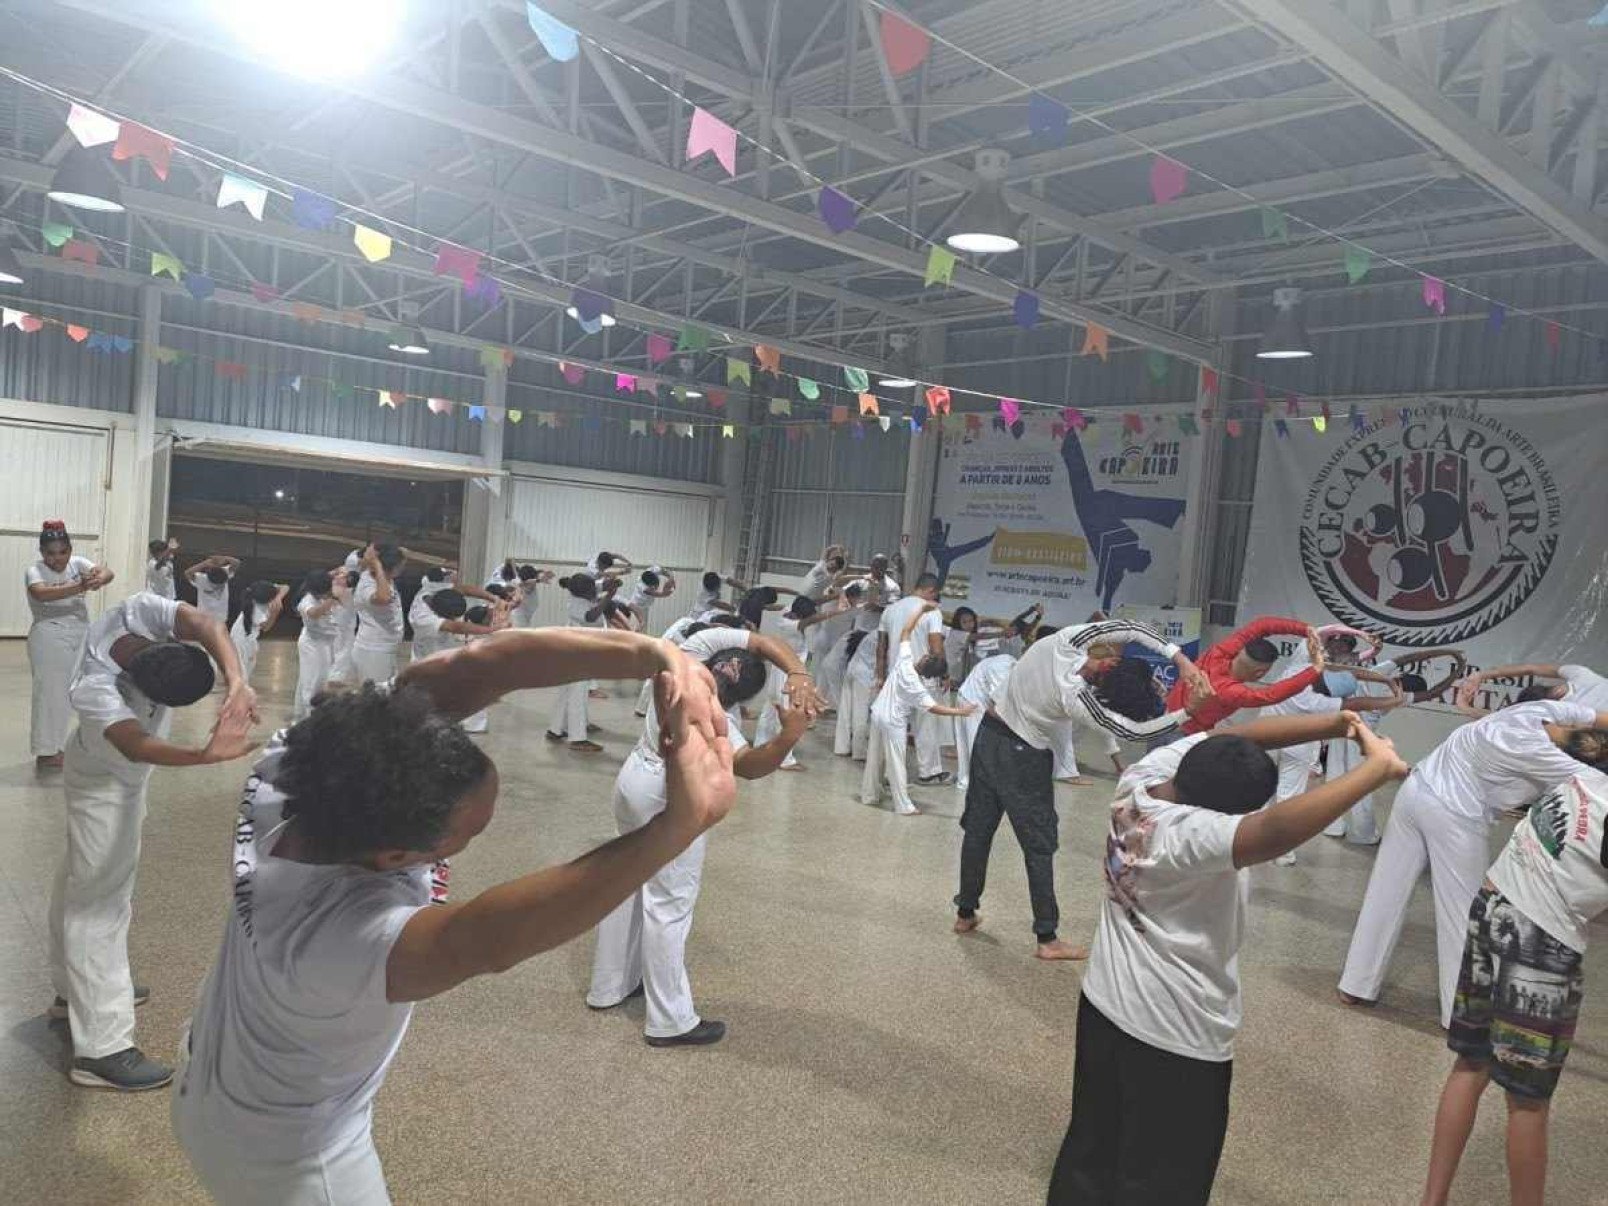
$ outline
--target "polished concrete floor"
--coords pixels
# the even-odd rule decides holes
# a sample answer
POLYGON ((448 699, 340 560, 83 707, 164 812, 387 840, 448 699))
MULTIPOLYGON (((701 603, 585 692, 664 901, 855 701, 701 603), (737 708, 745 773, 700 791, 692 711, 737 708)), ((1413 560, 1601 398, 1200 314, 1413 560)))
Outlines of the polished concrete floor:
MULTIPOLYGON (((377 1142, 398 1202, 696 1202, 1031 1203, 1040 1201, 1068 1113, 1079 966, 1033 961, 1024 879, 1014 841, 1001 830, 981 934, 962 939, 949 932, 961 800, 952 787, 919 790, 928 815, 906 819, 856 803, 859 766, 831 757, 825 733, 811 734, 802 749, 808 770, 743 787, 737 810, 713 836, 688 961, 702 1012, 730 1023, 729 1040, 714 1049, 659 1051, 642 1044, 640 1004, 600 1015, 583 1008, 590 940, 422 1005, 376 1108, 377 1142)), ((1233 1118, 1214 1201, 1228 1204, 1415 1202, 1436 1095, 1449 1061, 1434 1020, 1431 920, 1426 896, 1416 899, 1385 1005, 1364 1014, 1337 1005, 1332 988, 1372 855, 1320 838, 1293 868, 1259 868, 1243 970, 1246 1012, 1235 1072, 1233 1118)), ((65 1041, 42 1015, 50 996, 44 938, 48 888, 62 845, 59 782, 37 783, 26 753, 27 669, 21 641, 0 643, 0 1073, 0 1186, 8 1203, 178 1203, 201 1198, 169 1131, 166 1092, 128 1098, 71 1087, 64 1077, 65 1041)), ((226 916, 225 861, 243 765, 156 773, 130 947, 137 974, 156 994, 140 1016, 141 1043, 168 1058, 226 916)), ((610 783, 636 732, 624 689, 597 709, 607 753, 587 759, 543 742, 545 693, 498 706, 486 740, 504 776, 500 809, 487 834, 454 862, 453 892, 461 897, 519 872, 573 856, 611 836, 610 783)), ((1552 1202, 1608 1203, 1602 1120, 1608 1115, 1608 956, 1592 965, 1580 1035, 1553 1113, 1552 1202)), ((1097 910, 1105 783, 1061 793, 1063 841, 1058 867, 1065 936, 1087 938, 1097 910)), ((1505 1201, 1500 1100, 1491 1096, 1466 1159, 1456 1201, 1505 1201)), ((267 642, 256 676, 269 715, 284 717, 294 679, 294 645, 267 642)), ((211 715, 203 704, 179 728, 194 734, 211 715)))

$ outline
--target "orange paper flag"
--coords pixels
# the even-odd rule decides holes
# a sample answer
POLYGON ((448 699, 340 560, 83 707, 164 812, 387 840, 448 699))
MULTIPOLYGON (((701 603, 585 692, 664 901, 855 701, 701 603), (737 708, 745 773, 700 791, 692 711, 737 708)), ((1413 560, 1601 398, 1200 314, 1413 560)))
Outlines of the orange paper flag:
POLYGON ((781 354, 778 348, 768 345, 759 344, 754 346, 754 352, 755 358, 761 369, 774 375, 780 373, 781 354))
POLYGON ((876 396, 870 393, 861 393, 858 395, 859 413, 863 416, 880 414, 879 405, 876 396))
POLYGON ((1079 355, 1087 356, 1092 353, 1098 354, 1102 361, 1107 361, 1109 353, 1109 330, 1096 324, 1091 323, 1086 326, 1085 338, 1079 355))

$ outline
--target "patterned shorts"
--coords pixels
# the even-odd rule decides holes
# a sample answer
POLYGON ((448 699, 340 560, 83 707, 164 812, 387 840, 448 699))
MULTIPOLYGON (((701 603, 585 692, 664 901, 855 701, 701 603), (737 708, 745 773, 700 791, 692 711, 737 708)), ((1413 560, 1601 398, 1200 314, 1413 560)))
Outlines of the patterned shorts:
POLYGON ((1491 1078, 1505 1090, 1524 1097, 1546 1099, 1552 1096, 1572 1042, 1583 990, 1582 954, 1552 938, 1492 887, 1484 887, 1472 905, 1447 1044, 1457 1054, 1489 1063, 1491 1078))

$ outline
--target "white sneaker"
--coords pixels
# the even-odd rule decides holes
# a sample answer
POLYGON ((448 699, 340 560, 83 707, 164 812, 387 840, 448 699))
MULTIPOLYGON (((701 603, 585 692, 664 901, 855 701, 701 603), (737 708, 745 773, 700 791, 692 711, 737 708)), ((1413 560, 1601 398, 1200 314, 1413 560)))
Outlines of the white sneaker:
POLYGON ((1274 861, 1276 865, 1283 866, 1295 865, 1297 861, 1296 854, 1292 851, 1277 857, 1274 861))

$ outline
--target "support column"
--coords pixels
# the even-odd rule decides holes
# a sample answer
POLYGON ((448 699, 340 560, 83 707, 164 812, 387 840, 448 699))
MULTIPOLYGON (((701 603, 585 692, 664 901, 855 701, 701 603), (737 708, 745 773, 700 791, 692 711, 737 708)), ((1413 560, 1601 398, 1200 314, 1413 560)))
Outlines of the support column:
POLYGON ((1200 446, 1188 492, 1186 509, 1180 530, 1180 550, 1176 596, 1176 606, 1206 608, 1210 554, 1217 534, 1219 514, 1218 499, 1225 438, 1222 418, 1230 386, 1227 370, 1231 352, 1227 340, 1235 299, 1233 289, 1214 291, 1206 301, 1206 329, 1215 349, 1211 367, 1218 372, 1217 397, 1209 396, 1197 385, 1194 413, 1201 432, 1200 446), (1206 422, 1201 414, 1208 409, 1216 410, 1216 421, 1206 422))
MULTIPOLYGON (((921 434, 909 433, 905 489, 901 522, 900 546, 905 558, 906 580, 902 585, 905 590, 911 589, 915 579, 926 568, 928 541, 941 443, 941 432, 935 421, 927 425, 921 434)), ((917 339, 917 364, 924 367, 940 365, 945 355, 945 336, 943 328, 925 328, 917 339)), ((913 405, 924 409, 923 387, 918 384, 914 389, 913 405)))
POLYGON ((480 458, 490 475, 467 482, 465 489, 460 550, 460 577, 465 581, 481 583, 507 554, 505 543, 507 501, 503 488, 503 447, 506 416, 507 367, 499 363, 485 370, 482 403, 486 409, 480 432, 480 458))
POLYGON ((125 498, 115 491, 108 517, 121 528, 118 538, 125 548, 123 572, 131 590, 143 589, 147 542, 165 535, 168 505, 168 451, 157 452, 156 407, 158 364, 155 353, 161 338, 162 295, 159 288, 147 285, 139 289, 137 336, 132 398, 134 479, 125 498))
POLYGON ((735 425, 741 434, 739 438, 721 440, 721 483, 724 489, 721 527, 716 540, 710 542, 710 564, 705 567, 727 575, 735 572, 744 515, 748 440, 746 430, 751 414, 751 402, 746 393, 740 395, 734 390, 729 392, 724 421, 735 425))

